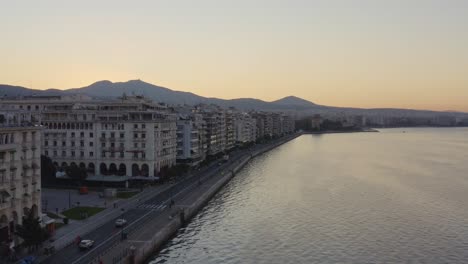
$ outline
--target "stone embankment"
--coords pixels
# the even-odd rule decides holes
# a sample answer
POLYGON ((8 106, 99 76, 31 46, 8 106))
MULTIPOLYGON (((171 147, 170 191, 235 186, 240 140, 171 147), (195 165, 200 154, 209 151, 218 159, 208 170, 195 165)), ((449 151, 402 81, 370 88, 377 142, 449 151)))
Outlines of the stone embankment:
MULTIPOLYGON (((148 226, 143 226, 140 228, 146 230, 146 233, 154 231, 153 236, 141 243, 133 245, 127 244, 126 249, 119 249, 129 253, 118 259, 119 263, 143 263, 149 259, 161 246, 174 236, 178 230, 200 211, 220 189, 234 177, 238 171, 242 169, 251 159, 275 148, 301 135, 302 134, 294 134, 281 139, 262 148, 250 151, 248 155, 241 156, 237 161, 233 161, 231 165, 218 177, 211 178, 202 184, 205 186, 202 193, 193 198, 187 197, 186 201, 193 201, 189 204, 176 206, 171 212, 164 224, 156 230, 154 230, 156 223, 147 223, 148 226)), ((111 263, 116 261, 115 258, 108 258, 113 261, 111 263)), ((108 253, 113 255, 113 252, 108 253)))

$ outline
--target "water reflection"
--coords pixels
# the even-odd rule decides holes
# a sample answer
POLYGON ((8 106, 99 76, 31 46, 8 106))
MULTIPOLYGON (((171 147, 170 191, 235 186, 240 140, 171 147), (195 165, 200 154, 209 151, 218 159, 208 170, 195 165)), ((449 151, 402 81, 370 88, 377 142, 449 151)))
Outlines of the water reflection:
POLYGON ((253 160, 214 198, 200 214, 169 243, 151 263, 399 263, 403 262, 426 263, 464 263, 468 256, 468 212, 463 209, 468 194, 468 129, 438 129, 425 128, 417 129, 388 129, 378 133, 314 135, 303 136, 253 160))

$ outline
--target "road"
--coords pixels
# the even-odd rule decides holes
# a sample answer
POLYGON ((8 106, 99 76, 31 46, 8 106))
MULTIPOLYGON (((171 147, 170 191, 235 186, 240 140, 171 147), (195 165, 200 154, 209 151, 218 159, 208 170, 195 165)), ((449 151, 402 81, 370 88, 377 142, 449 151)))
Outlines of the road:
MULTIPOLYGON (((198 185, 199 180, 203 181, 212 176, 220 172, 230 165, 243 155, 248 155, 251 150, 235 151, 230 153, 230 160, 219 165, 219 161, 212 162, 209 166, 202 169, 190 177, 184 178, 173 184, 173 186, 157 194, 153 197, 145 201, 143 201, 133 208, 125 208, 120 218, 125 218, 128 222, 127 226, 122 230, 125 232, 131 232, 143 222, 150 221, 158 217, 162 211, 168 209, 172 199, 177 203, 177 199, 183 197, 194 188, 198 185)), ((95 241, 94 247, 87 251, 82 251, 75 245, 64 248, 41 263, 70 263, 75 264, 88 263, 112 246, 115 242, 121 238, 122 228, 115 227, 115 221, 117 218, 107 222, 103 225, 85 235, 80 236, 83 239, 90 239, 95 241)))
POLYGON ((176 202, 183 199, 199 186, 199 181, 204 182, 216 175, 220 175, 223 171, 228 172, 233 166, 238 163, 241 157, 249 155, 253 152, 267 147, 285 139, 285 138, 273 140, 270 144, 264 145, 256 145, 248 149, 242 150, 236 150, 230 153, 230 159, 226 162, 219 160, 213 161, 210 165, 191 175, 183 178, 176 182, 170 187, 156 194, 152 197, 130 208, 124 208, 123 214, 117 218, 124 217, 128 222, 127 226, 122 229, 115 227, 115 219, 109 221, 85 235, 81 236, 82 239, 90 239, 95 241, 94 247, 89 250, 84 251, 80 251, 78 246, 74 245, 64 248, 42 262, 56 264, 62 263, 81 264, 86 264, 96 260, 100 256, 118 242, 121 238, 121 232, 125 232, 130 233, 137 229, 145 223, 149 221, 155 221, 164 211, 169 209, 169 207, 172 199, 176 202))

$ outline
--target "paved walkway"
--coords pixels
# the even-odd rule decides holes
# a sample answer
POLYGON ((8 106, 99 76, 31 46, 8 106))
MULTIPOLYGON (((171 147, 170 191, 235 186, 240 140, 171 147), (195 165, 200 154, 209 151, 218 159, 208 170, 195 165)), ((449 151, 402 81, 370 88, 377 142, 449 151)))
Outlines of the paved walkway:
MULTIPOLYGON (((163 230, 167 231, 170 227, 174 223, 173 218, 178 216, 177 212, 179 212, 184 208, 191 207, 196 203, 200 202, 200 198, 212 188, 231 177, 232 170, 249 158, 244 155, 239 157, 225 166, 204 176, 201 184, 196 184, 189 190, 177 194, 173 199, 177 201, 175 207, 170 208, 166 208, 154 215, 150 220, 138 225, 138 229, 133 230, 129 234, 127 240, 115 241, 113 245, 90 263, 99 263, 99 260, 106 264, 112 264, 121 263, 121 261, 131 254, 131 247, 138 249, 145 248, 152 248, 154 245, 152 241, 155 235, 161 235, 163 230)), ((247 152, 255 156, 269 147, 268 146, 258 148, 254 148, 247 152)), ((145 252, 137 252, 140 254, 145 254, 145 252)), ((147 208, 153 211, 151 207, 147 208)))
MULTIPOLYGON (((117 205, 117 208, 110 206, 99 213, 81 221, 76 221, 70 220, 69 224, 62 227, 57 230, 52 242, 48 242, 44 243, 44 247, 52 245, 55 249, 57 251, 68 246, 74 246, 75 240, 77 236, 83 237, 88 233, 94 230, 107 222, 111 221, 121 215, 121 209, 126 209, 137 206, 139 203, 143 202, 152 197, 156 194, 170 187, 170 185, 160 185, 158 186, 153 186, 145 188, 143 191, 128 199, 122 199, 115 201, 117 205)), ((39 263, 48 256, 41 255, 38 260, 39 263)), ((43 250, 37 252, 42 255, 43 250)))

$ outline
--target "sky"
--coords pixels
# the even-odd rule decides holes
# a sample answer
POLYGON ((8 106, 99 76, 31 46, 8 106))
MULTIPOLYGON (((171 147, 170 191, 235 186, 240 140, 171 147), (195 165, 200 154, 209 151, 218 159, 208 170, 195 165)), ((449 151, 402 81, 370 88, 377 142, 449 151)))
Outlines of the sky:
POLYGON ((188 91, 204 96, 226 98, 252 97, 270 101, 293 95, 324 105, 371 108, 382 107, 468 111, 468 0, 276 0, 200 0, 96 1, 30 0, 14 1, 0 0, 0 83, 23 86, 38 89, 57 88, 61 89, 83 87, 100 80, 123 81, 138 79, 175 90, 188 91))

